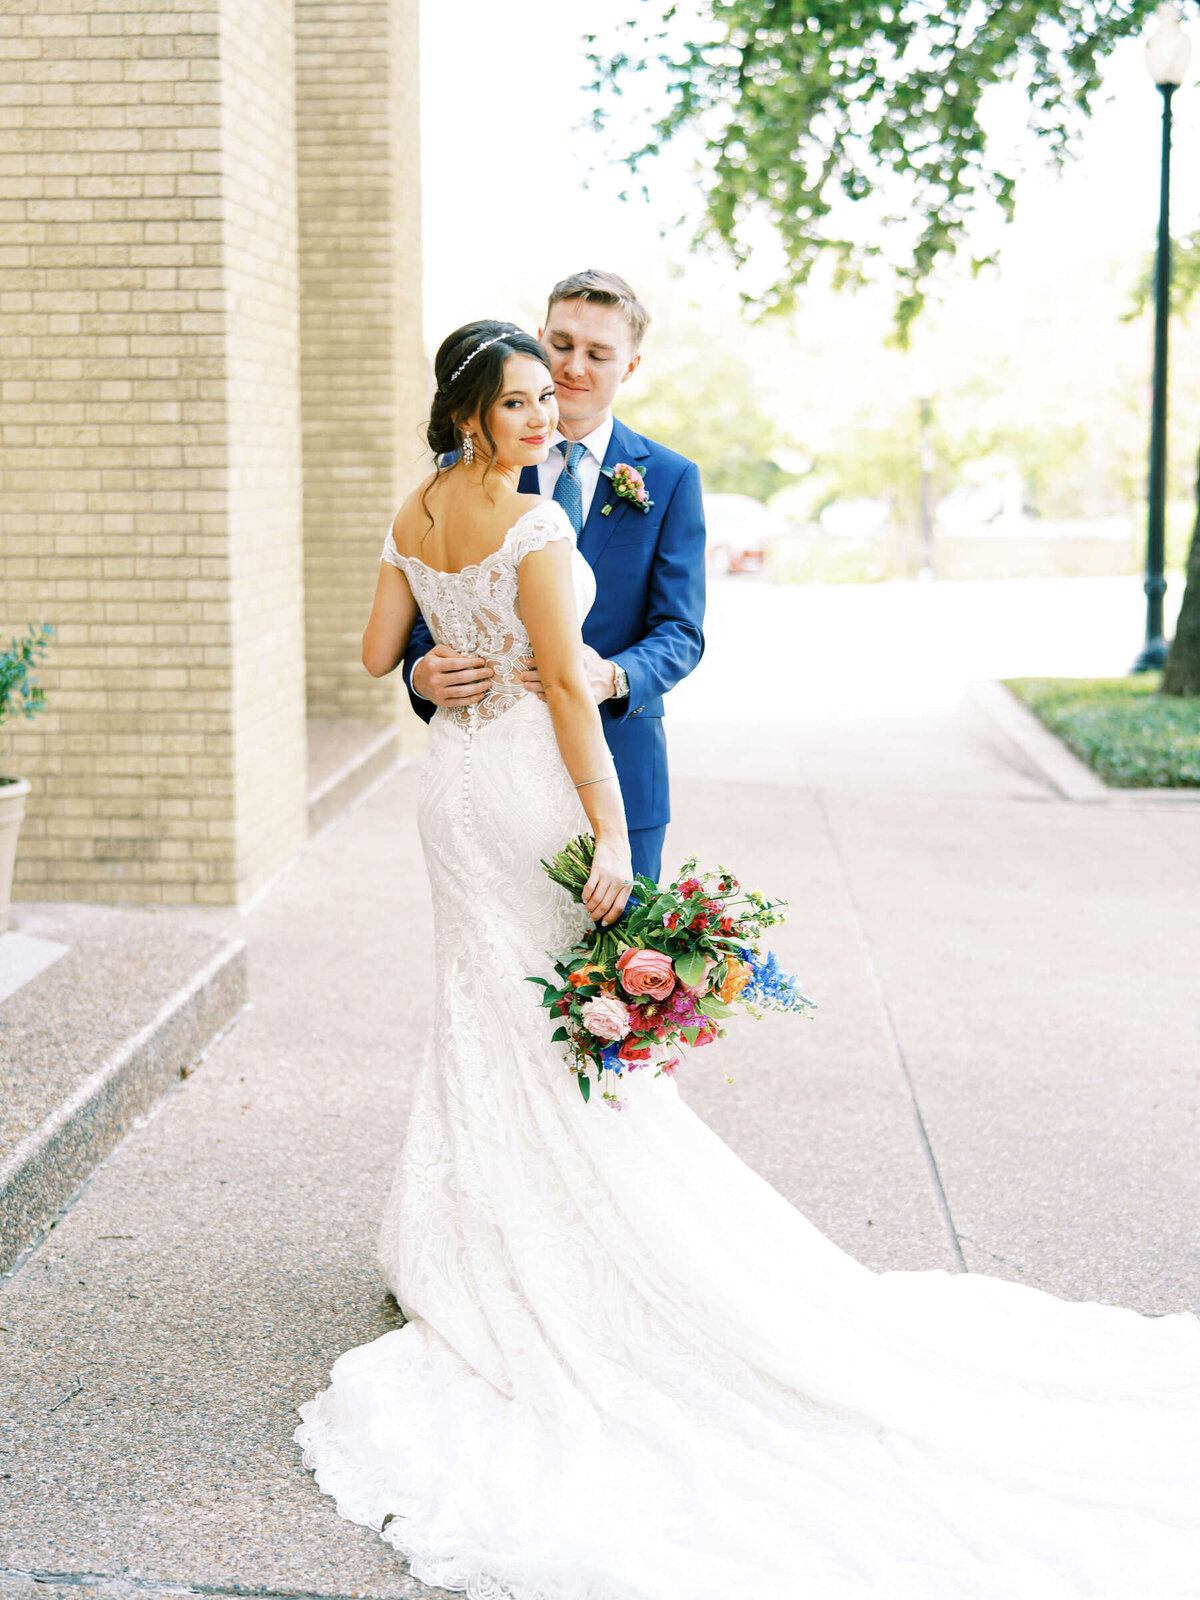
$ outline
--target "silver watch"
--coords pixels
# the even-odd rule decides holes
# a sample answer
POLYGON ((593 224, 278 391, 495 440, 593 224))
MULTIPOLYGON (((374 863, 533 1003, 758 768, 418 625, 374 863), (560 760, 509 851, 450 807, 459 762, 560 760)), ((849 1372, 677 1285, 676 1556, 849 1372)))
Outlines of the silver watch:
POLYGON ((619 699, 628 698, 630 692, 627 674, 621 665, 614 662, 614 691, 613 698, 619 699))

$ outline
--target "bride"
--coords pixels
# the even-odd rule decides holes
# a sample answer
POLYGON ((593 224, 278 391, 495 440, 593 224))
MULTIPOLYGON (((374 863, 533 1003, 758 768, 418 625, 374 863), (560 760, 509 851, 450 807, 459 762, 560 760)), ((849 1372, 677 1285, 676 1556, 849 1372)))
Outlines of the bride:
POLYGON ((516 492, 521 467, 544 459, 556 419, 554 390, 540 345, 508 324, 480 322, 454 332, 439 349, 428 443, 436 453, 462 452, 404 504, 388 537, 362 653, 376 676, 397 666, 419 607, 436 639, 492 665, 489 693, 434 715, 418 821, 433 892, 437 993, 434 1022, 380 1236, 379 1260, 407 1323, 338 1357, 327 1389, 302 1407, 295 1441, 342 1517, 379 1531, 424 1582, 487 1600, 1194 1600, 1200 1598, 1200 1319, 1186 1311, 1155 1319, 974 1274, 872 1272, 836 1247, 742 1162, 686 1107, 670 1077, 634 1079, 621 1115, 582 1100, 527 975, 626 904, 632 876, 620 792, 583 670, 580 625, 596 584, 560 506, 516 492), (595 867, 581 908, 537 864, 585 828, 596 835, 595 867), (523 691, 521 656, 535 654, 546 701, 523 691))

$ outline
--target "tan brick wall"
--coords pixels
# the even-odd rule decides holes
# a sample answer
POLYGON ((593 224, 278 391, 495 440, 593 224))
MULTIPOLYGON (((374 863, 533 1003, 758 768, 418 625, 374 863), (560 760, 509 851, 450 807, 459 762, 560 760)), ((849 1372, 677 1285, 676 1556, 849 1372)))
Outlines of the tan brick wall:
POLYGON ((129 0, 108 11, 94 0, 15 0, 0 16, 0 225, 0 620, 4 633, 37 616, 60 628, 45 679, 53 712, 16 729, 0 760, 36 784, 18 859, 18 894, 40 898, 228 900, 253 888, 303 837, 303 752, 294 226, 289 224, 291 78, 276 67, 290 52, 290 7, 282 0, 202 0, 184 12, 129 0))
POLYGON ((380 547, 400 502, 425 467, 418 427, 427 410, 428 386, 421 336, 417 0, 349 4, 344 0, 297 0, 297 129, 299 192, 305 561, 309 713, 315 717, 391 721, 407 703, 398 678, 372 681, 359 665, 360 639, 377 573, 380 547))
POLYGON ((292 0, 222 0, 223 171, 228 494, 236 840, 240 892, 251 892, 290 855, 307 833, 304 631, 294 53, 292 0))

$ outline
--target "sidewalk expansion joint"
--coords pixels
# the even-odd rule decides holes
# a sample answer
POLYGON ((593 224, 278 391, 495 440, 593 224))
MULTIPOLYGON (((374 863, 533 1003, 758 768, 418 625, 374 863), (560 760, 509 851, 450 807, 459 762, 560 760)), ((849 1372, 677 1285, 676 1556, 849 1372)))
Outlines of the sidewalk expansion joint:
POLYGON ((278 1589, 274 1587, 232 1584, 223 1585, 141 1578, 125 1573, 65 1572, 38 1569, 9 1568, 0 1568, 0 1585, 16 1580, 28 1583, 85 1589, 103 1587, 154 1595, 191 1595, 243 1597, 247 1600, 347 1600, 344 1595, 319 1591, 278 1589))
POLYGON ((935 1206, 941 1218, 957 1271, 965 1273, 969 1270, 961 1246, 903 1046, 877 965, 863 916, 854 891, 846 860, 831 821, 823 792, 819 788, 813 792, 841 879, 849 911, 868 977, 877 997, 888 1052, 903 1084, 930 1180, 935 1206))

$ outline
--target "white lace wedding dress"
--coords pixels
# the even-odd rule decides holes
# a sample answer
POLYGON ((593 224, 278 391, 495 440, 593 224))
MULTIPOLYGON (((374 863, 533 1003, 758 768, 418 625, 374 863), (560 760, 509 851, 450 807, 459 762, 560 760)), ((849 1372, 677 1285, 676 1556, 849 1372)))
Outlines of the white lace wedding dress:
MULTIPOLYGON (((582 1100, 528 976, 573 942, 589 919, 537 865, 587 824, 542 703, 511 685, 528 642, 517 608, 517 568, 526 552, 573 533, 557 505, 526 512, 491 559, 452 576, 384 550, 406 574, 435 638, 496 662, 498 688, 474 710, 434 715, 419 824, 435 898, 436 1016, 380 1238, 379 1259, 408 1323, 337 1359, 329 1388, 300 1408, 303 1457, 344 1518, 381 1531, 423 1581, 487 1600, 1197 1600, 1200 1595, 1200 1319, 1186 1311, 1155 1319, 974 1274, 871 1271, 841 1251, 741 1161, 686 1107, 670 1078, 633 1078, 624 1112, 582 1100)), ((574 552, 581 615, 595 596, 591 570, 574 552)))

